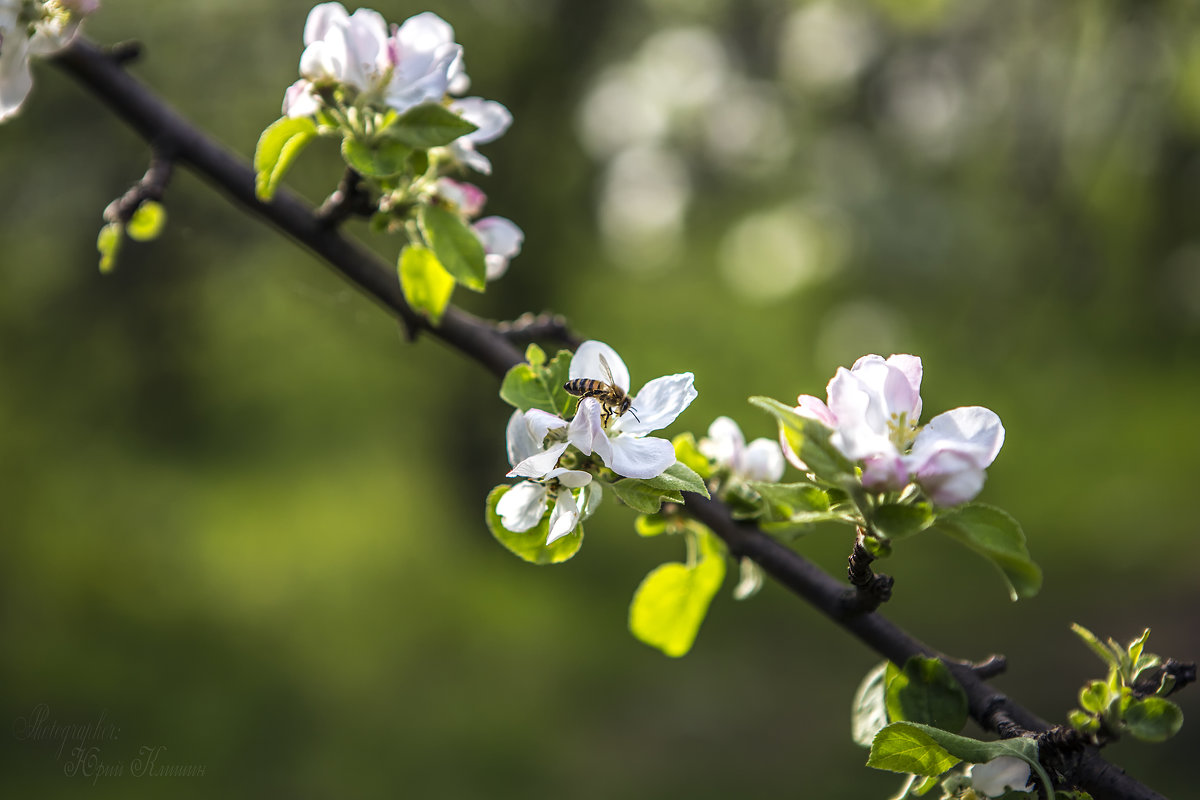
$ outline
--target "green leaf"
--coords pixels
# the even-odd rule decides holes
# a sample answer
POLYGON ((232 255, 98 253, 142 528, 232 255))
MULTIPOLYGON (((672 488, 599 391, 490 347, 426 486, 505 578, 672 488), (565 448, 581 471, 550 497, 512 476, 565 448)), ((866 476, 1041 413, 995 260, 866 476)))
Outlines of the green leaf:
POLYGON ((410 306, 427 316, 435 326, 439 324, 452 294, 455 284, 453 277, 444 269, 432 251, 420 245, 409 244, 404 247, 400 255, 398 269, 401 286, 405 297, 410 306))
POLYGON ((902 670, 889 662, 886 679, 886 699, 888 718, 893 721, 913 721, 953 732, 959 731, 965 725, 968 714, 968 702, 964 690, 940 659, 915 656, 907 661, 902 670))
POLYGON ((98 234, 96 245, 100 256, 99 269, 102 274, 108 274, 114 269, 117 255, 124 238, 123 226, 119 223, 108 223, 101 228, 98 234))
POLYGON ((647 575, 636 591, 630 607, 629 628, 635 637, 671 657, 679 657, 687 653, 694 642, 712 599, 719 589, 724 578, 726 567, 723 549, 713 533, 698 534, 698 559, 694 566, 677 563, 663 564, 647 575))
POLYGON ((636 533, 642 537, 648 538, 660 535, 666 532, 668 525, 666 519, 657 515, 640 514, 635 518, 634 525, 636 533))
POLYGON ((961 761, 985 763, 1001 756, 1015 757, 1027 762, 1038 775, 1047 791, 1049 800, 1054 800, 1055 795, 1049 777, 1038 761, 1038 747, 1033 739, 1021 737, 987 742, 980 741, 915 722, 898 721, 888 725, 875 737, 867 765, 895 772, 908 772, 932 777, 941 774, 961 761))
POLYGON ((546 354, 544 350, 534 342, 528 345, 525 354, 525 361, 535 368, 540 368, 546 363, 546 354))
POLYGON ((425 238, 445 267, 459 283, 474 291, 483 291, 486 283, 486 266, 484 249, 476 235, 466 224, 460 216, 441 206, 423 205, 419 211, 419 224, 425 238))
POLYGON ((868 673, 858 687, 852 705, 851 723, 853 741, 861 746, 870 748, 877 733, 889 723, 886 700, 886 677, 890 662, 884 660, 868 673))
POLYGON ((631 508, 643 514, 654 514, 659 511, 664 500, 679 503, 684 503, 682 495, 678 491, 659 488, 642 479, 624 478, 610 485, 619 499, 631 508))
POLYGON ((1071 630, 1102 660, 1112 668, 1119 668, 1120 661, 1111 650, 1096 637, 1091 631, 1076 623, 1072 623, 1071 630))
POLYGON ((367 143, 348 135, 342 139, 341 151, 344 159, 349 166, 361 175, 375 179, 385 178, 399 174, 405 170, 411 150, 408 146, 399 141, 383 138, 367 143))
POLYGON ((1183 713, 1177 704, 1163 698, 1154 696, 1141 699, 1128 698, 1122 701, 1121 716, 1131 735, 1140 740, 1150 742, 1162 742, 1174 736, 1181 728, 1183 721, 1183 713))
POLYGON ((428 148, 448 145, 460 137, 478 130, 478 127, 448 108, 437 103, 424 103, 410 109, 395 119, 384 131, 384 135, 403 143, 412 148, 423 150, 428 148))
POLYGON ((885 503, 874 508, 871 512, 870 525, 875 532, 894 541, 901 540, 926 529, 933 524, 935 517, 931 506, 927 503, 906 504, 894 503, 885 503))
POLYGON ((751 481, 747 484, 770 503, 786 507, 788 516, 796 512, 828 512, 830 508, 829 495, 817 486, 807 482, 787 483, 775 483, 751 481))
POLYGON ((1097 714, 1102 713, 1109 705, 1111 695, 1108 685, 1102 681, 1091 681, 1079 692, 1079 700, 1082 707, 1085 711, 1097 714))
POLYGON ((710 496, 704 481, 698 474, 685 464, 677 461, 656 477, 645 480, 648 485, 656 488, 678 492, 687 491, 700 494, 706 498, 710 496))
POLYGON ((132 216, 126 227, 126 231, 130 238, 138 242, 150 241, 158 237, 165 225, 166 219, 166 213, 164 208, 159 202, 148 200, 141 203, 132 216))
POLYGON ((509 370, 502 382, 500 396, 506 402, 523 411, 535 408, 565 417, 573 398, 562 389, 568 378, 571 355, 569 351, 560 351, 548 364, 536 367, 529 363, 518 364, 509 370))
POLYGON ((854 475, 853 465, 829 442, 832 431, 817 421, 800 415, 792 408, 770 398, 757 396, 749 398, 750 403, 773 414, 779 423, 780 432, 791 448, 806 465, 811 473, 822 480, 834 485, 839 485, 854 475))
POLYGON ((1042 576, 1040 568, 1031 560, 1026 545, 1025 535, 1016 520, 1000 509, 981 504, 967 504, 942 512, 937 518, 934 528, 990 559, 1001 572, 1007 582, 1012 600, 1036 595, 1041 588, 1042 576))
POLYGON ((691 469, 705 480, 711 477, 713 469, 709 459, 700 452, 692 432, 678 434, 672 441, 677 460, 691 469))
POLYGON ((257 144, 253 162, 256 175, 256 196, 263 202, 271 201, 283 176, 306 146, 317 134, 316 126, 311 118, 294 118, 283 117, 267 127, 260 136, 257 144))
POLYGON ((557 540, 548 547, 545 543, 549 533, 549 514, 544 514, 540 523, 531 530, 523 532, 512 532, 503 527, 501 517, 496 512, 496 507, 503 495, 513 487, 506 485, 498 485, 490 492, 486 501, 486 522, 494 538, 511 552, 528 562, 540 565, 561 563, 573 557, 581 547, 583 538, 583 528, 580 524, 570 534, 557 540))
POLYGON ((1070 725, 1078 731, 1086 735, 1090 735, 1096 733, 1099 729, 1100 725, 1100 721, 1097 717, 1078 709, 1074 709, 1068 713, 1067 718, 1070 725))
POLYGON ((1139 670, 1139 666, 1146 642, 1150 634, 1150 629, 1146 628, 1141 635, 1130 643, 1126 650, 1127 658, 1125 661, 1130 667, 1129 672, 1131 683, 1139 670))

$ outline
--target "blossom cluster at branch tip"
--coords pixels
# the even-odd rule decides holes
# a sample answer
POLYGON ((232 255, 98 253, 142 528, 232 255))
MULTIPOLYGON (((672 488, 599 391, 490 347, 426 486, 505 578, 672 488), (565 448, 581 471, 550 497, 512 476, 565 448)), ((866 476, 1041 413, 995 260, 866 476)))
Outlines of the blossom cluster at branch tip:
POLYGON ((70 43, 77 32, 81 20, 98 9, 100 0, 0 0, 0 123, 17 114, 32 87, 31 58, 52 55, 70 43))
MULTIPOLYGON (((525 478, 502 496, 495 508, 504 528, 519 533, 535 528, 550 509, 548 545, 568 534, 596 510, 602 496, 601 484, 590 472, 561 465, 594 455, 610 470, 623 478, 648 479, 659 476, 676 462, 674 448, 669 440, 645 435, 671 424, 697 396, 691 372, 651 379, 632 399, 636 417, 628 412, 607 422, 600 403, 594 396, 581 399, 571 420, 537 409, 513 412, 506 430, 507 455, 512 468, 507 476, 525 478)), ((617 388, 628 393, 630 372, 621 358, 609 345, 593 340, 580 345, 568 366, 571 380, 583 378, 606 382, 609 376, 602 363, 606 363, 617 388)))
MULTIPOLYGON (((381 14, 362 7, 350 14, 339 1, 317 4, 308 15, 303 34, 305 47, 300 60, 300 78, 285 91, 283 113, 289 117, 309 117, 329 107, 340 90, 353 110, 392 110, 400 114, 424 103, 440 104, 466 91, 471 83, 465 69, 462 46, 455 41, 453 27, 433 12, 422 12, 390 28, 381 14)), ((502 104, 475 96, 451 100, 448 107, 478 128, 456 140, 445 150, 454 161, 482 173, 489 173, 492 165, 475 147, 500 137, 512 123, 511 114, 502 104)))
POLYGON ((698 447, 701 453, 713 461, 718 468, 727 469, 731 478, 740 481, 778 482, 784 473, 785 461, 780 447, 774 440, 759 438, 747 444, 740 428, 730 417, 720 416, 710 425, 707 437, 700 440, 698 447))
MULTIPOLYGON (((873 491, 895 491, 915 482, 935 505, 950 506, 966 502, 978 495, 986 478, 985 469, 992 463, 1004 442, 1004 429, 996 413, 978 406, 956 408, 938 415, 922 428, 918 424, 922 406, 920 391, 923 370, 920 358, 910 355, 893 355, 886 359, 874 354, 859 358, 849 370, 840 367, 827 388, 828 403, 810 395, 799 396, 796 412, 819 422, 833 431, 830 441, 846 458, 861 465, 863 486, 873 491)), ((791 463, 807 471, 807 467, 781 436, 783 451, 791 463)))

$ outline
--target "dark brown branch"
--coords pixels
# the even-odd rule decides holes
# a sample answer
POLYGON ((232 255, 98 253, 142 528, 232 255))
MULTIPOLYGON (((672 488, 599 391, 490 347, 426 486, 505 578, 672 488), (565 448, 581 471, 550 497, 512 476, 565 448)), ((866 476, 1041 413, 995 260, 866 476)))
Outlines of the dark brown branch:
POLYGON ((337 188, 315 211, 316 216, 330 226, 336 226, 352 216, 369 217, 378 210, 363 186, 361 177, 358 172, 348 167, 339 183, 337 188))
POLYGON ((555 342, 574 350, 584 341, 571 331, 566 320, 562 315, 545 313, 536 315, 527 312, 511 322, 500 322, 495 326, 498 333, 515 344, 525 344, 536 341, 555 342))
MULTIPOLYGON (((399 318, 411 332, 427 332, 500 376, 523 358, 508 336, 514 335, 450 306, 440 326, 434 328, 405 303, 393 268, 359 244, 347 239, 317 216, 312 208, 293 194, 282 189, 271 203, 261 203, 254 194, 254 173, 249 166, 208 139, 122 70, 119 61, 80 37, 54 60, 61 68, 98 97, 154 147, 171 153, 176 161, 191 168, 228 197, 322 258, 328 265, 399 318)), ((901 665, 912 655, 943 658, 966 692, 972 717, 990 731, 1007 724, 1036 734, 1052 730, 1051 725, 988 686, 975 666, 943 656, 875 612, 866 613, 845 603, 846 586, 754 526, 734 520, 725 504, 687 493, 686 510, 722 537, 734 555, 750 557, 780 582, 883 657, 901 665)), ((1089 791, 1098 800, 1164 800, 1161 796, 1103 760, 1094 748, 1086 747, 1065 779, 1089 791)))
POLYGON ((172 174, 173 164, 169 155, 161 149, 154 149, 149 167, 143 177, 137 182, 121 197, 110 203, 103 213, 103 218, 110 223, 128 224, 140 206, 147 201, 161 202, 172 174))
POLYGON ((844 602, 847 606, 846 613, 869 613, 874 611, 891 597, 894 581, 891 576, 874 573, 870 564, 876 559, 868 550, 865 543, 865 532, 859 528, 851 554, 848 559, 848 579, 854 588, 845 594, 844 602))

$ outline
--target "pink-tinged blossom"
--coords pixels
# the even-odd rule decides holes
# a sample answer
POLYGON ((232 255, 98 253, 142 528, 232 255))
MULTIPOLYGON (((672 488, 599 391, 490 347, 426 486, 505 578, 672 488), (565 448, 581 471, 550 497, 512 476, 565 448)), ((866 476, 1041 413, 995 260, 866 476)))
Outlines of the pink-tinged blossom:
POLYGON ((436 193, 439 197, 455 206, 466 219, 473 219, 481 213, 487 201, 486 194, 478 187, 469 183, 456 181, 446 177, 441 177, 436 184, 436 193))
MULTIPOLYGON (((651 379, 634 397, 631 410, 604 425, 602 408, 596 398, 589 397, 581 400, 568 432, 568 441, 586 455, 596 453, 606 466, 623 477, 645 479, 656 477, 676 462, 674 449, 670 441, 645 434, 670 425, 697 396, 692 372, 651 379)), ((630 378, 626 365, 611 347, 601 342, 592 340, 583 343, 573 356, 569 369, 569 379, 586 378, 608 382, 609 377, 601 363, 602 355, 609 368, 613 383, 623 391, 629 392, 630 378)))
POLYGON ((452 142, 449 148, 452 155, 458 162, 482 174, 490 174, 492 170, 490 160, 477 151, 476 147, 495 140, 505 133, 512 124, 512 116, 508 109, 500 103, 477 97, 469 97, 453 101, 449 107, 469 122, 477 126, 477 130, 463 136, 452 142))
MULTIPOLYGON (((917 356, 895 354, 886 359, 874 354, 860 358, 849 370, 840 367, 827 388, 828 403, 809 395, 800 396, 795 411, 832 429, 831 443, 848 459, 861 465, 863 486, 874 491, 895 491, 915 481, 935 504, 945 506, 961 504, 974 498, 983 486, 986 471, 1003 445, 1004 430, 997 415, 984 407, 958 408, 934 417, 926 427, 920 428, 922 364, 917 356)), ((782 438, 785 455, 800 469, 808 469, 782 438)))
POLYGON ((471 227, 485 250, 486 279, 490 281, 499 278, 507 271, 510 260, 520 253, 524 239, 523 231, 514 223, 506 218, 497 216, 490 216, 475 222, 471 227))

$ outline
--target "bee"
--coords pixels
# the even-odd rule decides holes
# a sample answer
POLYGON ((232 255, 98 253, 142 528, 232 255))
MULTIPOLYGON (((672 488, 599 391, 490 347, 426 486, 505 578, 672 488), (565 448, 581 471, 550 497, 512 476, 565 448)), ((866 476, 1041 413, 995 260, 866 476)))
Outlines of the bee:
POLYGON ((563 387, 566 392, 581 399, 591 397, 597 399, 603 410, 602 424, 606 427, 612 417, 620 417, 628 410, 640 423, 640 419, 632 407, 632 400, 614 379, 609 365, 603 354, 599 354, 600 364, 604 374, 604 381, 587 378, 579 378, 568 381, 563 387))

